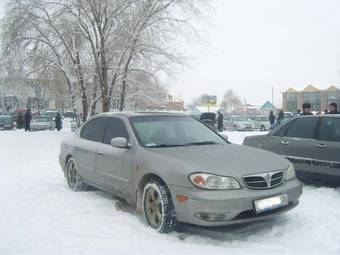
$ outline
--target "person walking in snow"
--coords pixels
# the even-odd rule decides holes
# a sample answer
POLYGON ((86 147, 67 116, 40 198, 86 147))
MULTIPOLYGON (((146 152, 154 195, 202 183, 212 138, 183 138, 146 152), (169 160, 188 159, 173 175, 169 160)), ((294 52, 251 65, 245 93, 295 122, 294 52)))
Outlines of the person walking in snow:
POLYGON ((58 112, 55 119, 56 128, 59 132, 62 128, 62 121, 61 114, 58 112))
POLYGON ((275 114, 274 116, 273 111, 270 111, 269 117, 269 121, 271 128, 273 128, 275 123, 275 114))
POLYGON ((222 132, 223 130, 223 115, 219 110, 218 115, 218 120, 217 118, 218 122, 218 132, 222 132))
POLYGON ((27 109, 27 110, 24 116, 25 128, 25 132, 30 131, 30 125, 32 118, 32 116, 31 109, 27 109))
POLYGON ((284 114, 283 110, 280 110, 280 111, 277 118, 277 126, 281 124, 282 119, 285 117, 284 114))

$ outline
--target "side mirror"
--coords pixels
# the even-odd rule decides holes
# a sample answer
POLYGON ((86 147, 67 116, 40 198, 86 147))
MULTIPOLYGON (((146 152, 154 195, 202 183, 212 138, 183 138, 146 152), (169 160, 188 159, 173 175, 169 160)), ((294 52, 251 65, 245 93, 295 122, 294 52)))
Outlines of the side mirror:
POLYGON ((228 136, 225 134, 220 134, 223 138, 224 140, 228 141, 228 136))
POLYGON ((130 147, 127 139, 123 137, 116 137, 111 140, 111 145, 116 148, 129 149, 130 147))

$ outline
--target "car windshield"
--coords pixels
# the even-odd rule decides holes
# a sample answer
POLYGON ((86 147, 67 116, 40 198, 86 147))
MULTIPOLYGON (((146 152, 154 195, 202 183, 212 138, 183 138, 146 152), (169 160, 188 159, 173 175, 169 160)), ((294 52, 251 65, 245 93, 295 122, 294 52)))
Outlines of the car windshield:
POLYGON ((255 120, 263 122, 269 121, 268 118, 269 117, 257 117, 255 120))
POLYGON ((7 116, 2 116, 4 117, 0 117, 0 123, 10 123, 12 119, 11 117, 7 116))
POLYGON ((33 122, 49 122, 50 120, 50 118, 46 117, 35 117, 33 120, 33 122))
POLYGON ((235 121, 249 121, 249 118, 245 117, 233 117, 232 119, 235 121))
POLYGON ((56 117, 56 116, 58 112, 56 111, 46 111, 45 110, 44 115, 51 117, 56 117))
POLYGON ((216 144, 226 144, 226 141, 203 124, 191 117, 171 116, 139 116, 130 118, 132 126, 133 126, 136 134, 142 146, 149 147, 165 147, 188 146, 194 146, 216 144))

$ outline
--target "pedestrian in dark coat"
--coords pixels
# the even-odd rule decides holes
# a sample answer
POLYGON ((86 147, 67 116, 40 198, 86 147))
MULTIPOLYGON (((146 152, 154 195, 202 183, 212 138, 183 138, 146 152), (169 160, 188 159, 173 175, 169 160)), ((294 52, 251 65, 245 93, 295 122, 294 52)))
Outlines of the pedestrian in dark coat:
POLYGON ((27 109, 27 110, 24 116, 25 128, 25 132, 30 131, 30 125, 32 118, 32 116, 31 109, 27 109))
POLYGON ((313 113, 311 113, 311 104, 309 103, 304 103, 302 106, 302 111, 301 115, 313 115, 313 113))
POLYGON ((274 116, 273 111, 270 111, 269 117, 269 121, 271 125, 275 123, 275 114, 274 116))
POLYGON ((284 114, 283 110, 280 110, 280 111, 277 118, 277 125, 280 125, 283 118, 285 117, 284 114))
POLYGON ((272 130, 274 128, 275 120, 275 114, 274 116, 273 111, 270 111, 269 118, 269 122, 272 130))
POLYGON ((61 114, 58 112, 55 119, 56 128, 59 132, 62 128, 62 121, 61 114))
POLYGON ((221 132, 223 131, 223 115, 219 110, 218 115, 218 119, 217 117, 218 125, 218 131, 221 132))
POLYGON ((340 114, 337 110, 337 104, 334 102, 330 104, 329 107, 328 114, 340 114))

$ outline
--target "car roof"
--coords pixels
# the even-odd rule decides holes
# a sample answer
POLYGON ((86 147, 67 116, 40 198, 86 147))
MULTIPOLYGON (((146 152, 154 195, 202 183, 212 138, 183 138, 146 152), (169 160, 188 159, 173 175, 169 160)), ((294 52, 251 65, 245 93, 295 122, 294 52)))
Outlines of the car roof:
POLYGON ((333 117, 340 118, 340 114, 321 114, 317 115, 299 115, 293 117, 297 118, 318 118, 333 117))
POLYGON ((95 117, 109 117, 120 116, 124 116, 128 118, 133 117, 155 116, 160 116, 179 117, 186 117, 190 116, 189 114, 178 112, 158 112, 156 111, 152 112, 147 111, 143 112, 142 111, 140 112, 110 112, 97 114, 95 117))

